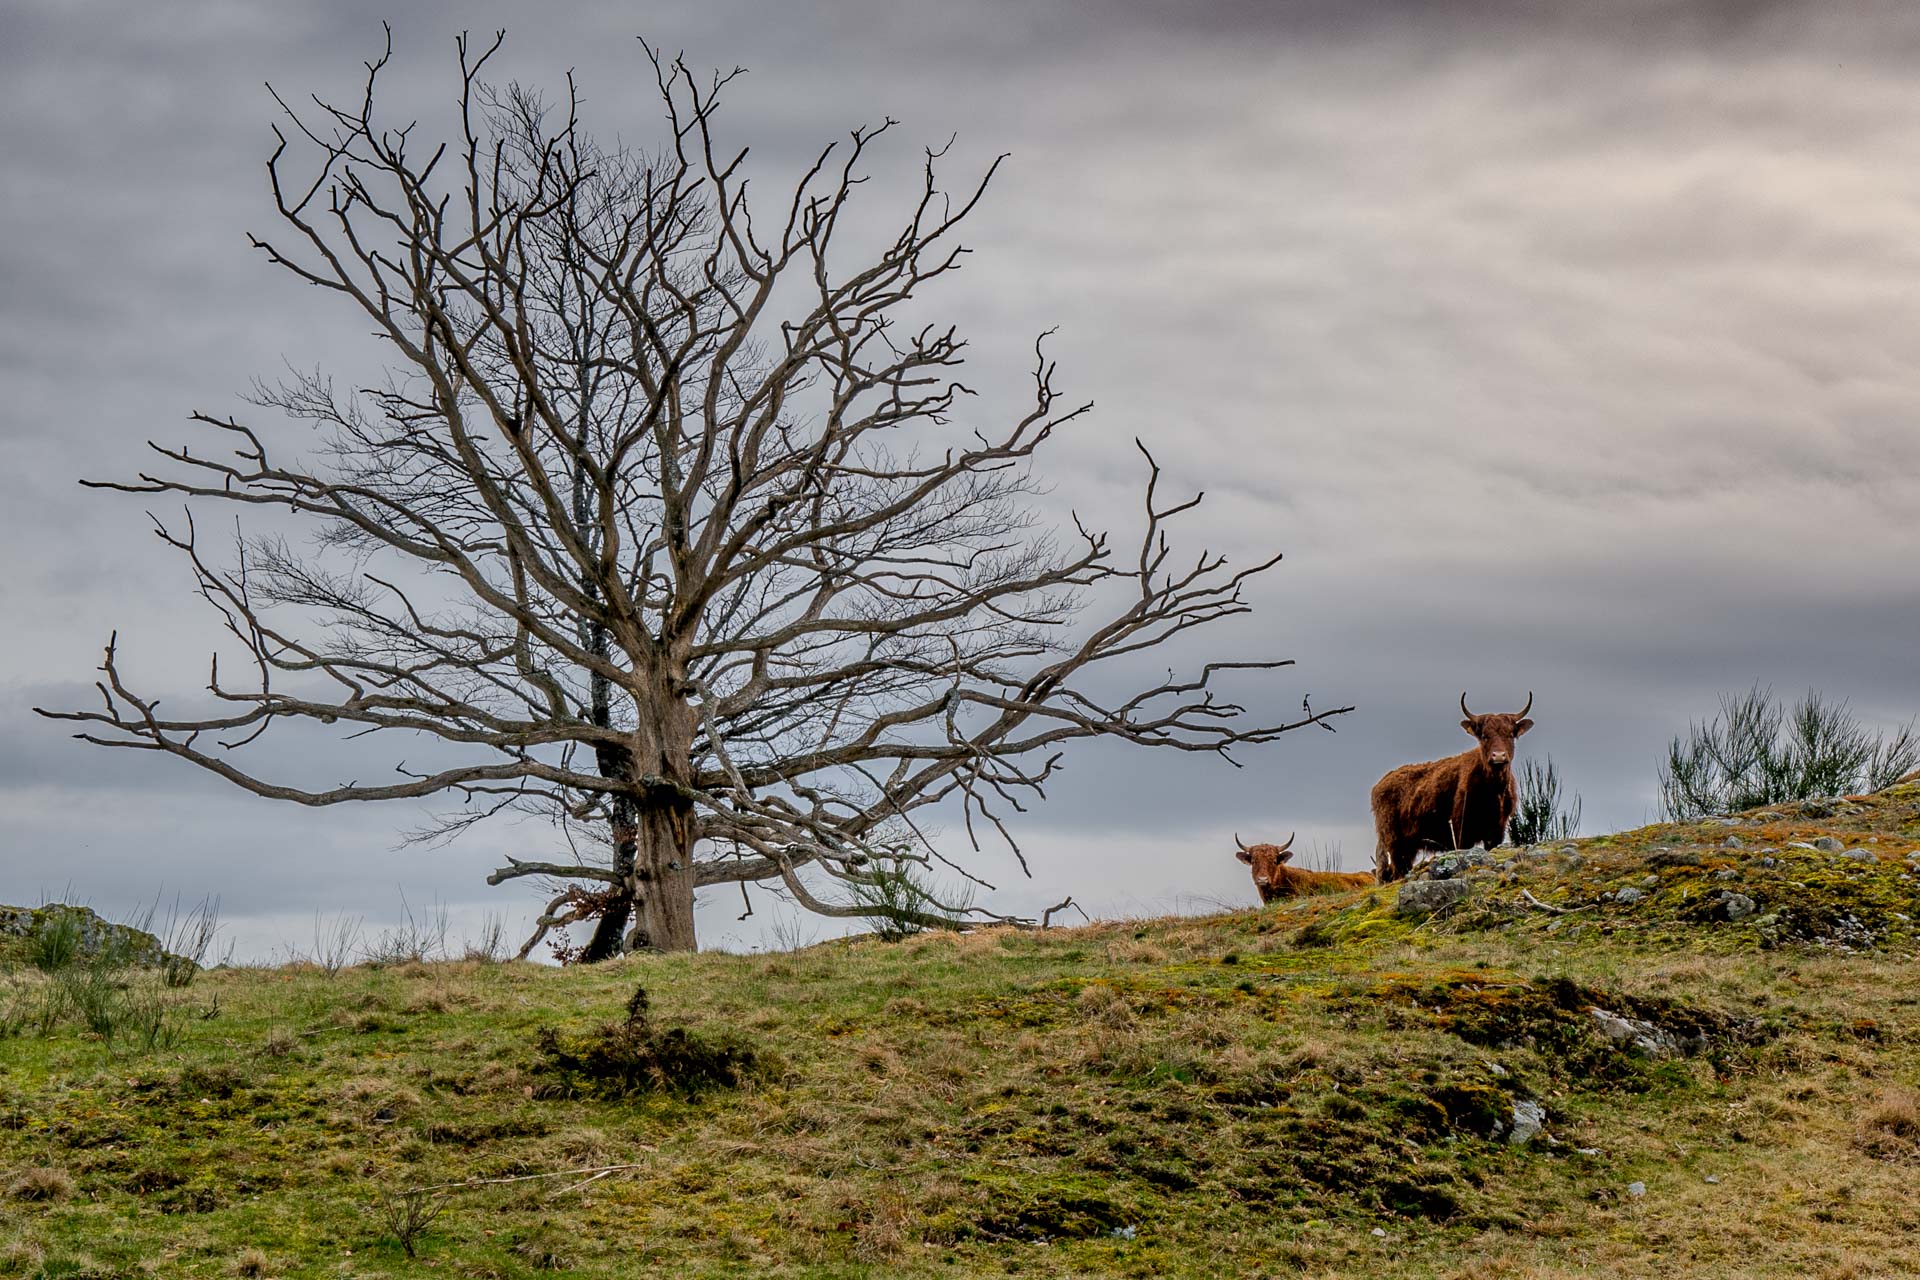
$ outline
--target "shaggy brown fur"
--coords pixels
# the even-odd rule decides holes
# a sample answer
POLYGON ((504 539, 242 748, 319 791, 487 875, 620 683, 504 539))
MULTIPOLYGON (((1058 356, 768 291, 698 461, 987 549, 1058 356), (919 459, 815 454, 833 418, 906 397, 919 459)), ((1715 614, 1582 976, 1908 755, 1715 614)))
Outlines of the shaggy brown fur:
POLYGON ((1372 789, 1371 800, 1377 835, 1376 876, 1383 882, 1405 878, 1422 849, 1465 849, 1480 843, 1491 850, 1503 842, 1518 799, 1512 766, 1516 739, 1534 725, 1527 717, 1533 695, 1519 714, 1473 715, 1462 694, 1463 728, 1478 740, 1475 748, 1446 759, 1403 766, 1386 774, 1372 789))
POLYGON ((1290 834, 1285 844, 1280 846, 1264 843, 1247 847, 1236 834, 1237 858, 1251 867, 1253 880, 1264 905, 1282 899, 1368 887, 1376 883, 1374 876, 1366 873, 1347 873, 1305 870, 1288 866, 1294 834, 1290 834))

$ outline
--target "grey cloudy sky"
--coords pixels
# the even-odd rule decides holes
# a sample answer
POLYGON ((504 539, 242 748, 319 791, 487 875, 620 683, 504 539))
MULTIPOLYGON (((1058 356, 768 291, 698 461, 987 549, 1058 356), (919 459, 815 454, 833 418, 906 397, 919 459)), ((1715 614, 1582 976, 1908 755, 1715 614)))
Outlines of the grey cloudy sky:
MULTIPOLYGON (((174 760, 83 748, 26 709, 84 699, 100 643, 117 626, 136 679, 184 698, 201 684, 211 625, 181 566, 151 540, 140 501, 80 491, 77 476, 130 473, 146 437, 185 438, 189 410, 232 410, 251 379, 292 364, 363 371, 379 352, 355 324, 249 252, 244 235, 271 226, 263 169, 273 111, 263 80, 292 95, 348 91, 394 21, 397 106, 433 122, 451 103, 456 30, 508 28, 500 76, 555 88, 573 67, 594 129, 645 147, 657 119, 636 34, 705 65, 750 68, 730 92, 723 125, 773 186, 823 142, 891 114, 903 127, 866 194, 878 209, 902 195, 920 145, 958 134, 951 174, 1012 154, 968 239, 978 252, 938 300, 969 334, 984 405, 1016 403, 1034 333, 1051 326, 1066 385, 1098 407, 1053 453, 1056 498, 1123 530, 1137 509, 1136 434, 1159 452, 1172 481, 1210 495, 1187 537, 1244 558, 1277 547, 1288 559, 1257 588, 1258 614, 1214 644, 1300 664, 1245 691, 1256 708, 1354 702, 1337 736, 1307 730, 1245 756, 1246 769, 1117 748, 1080 751, 1048 805, 1020 824, 1038 879, 1022 883, 998 850, 977 862, 1011 909, 1074 893, 1096 913, 1138 913, 1254 899, 1229 837, 1300 833, 1359 867, 1370 856, 1365 794, 1388 766, 1463 749, 1454 699, 1508 709, 1533 689, 1539 726, 1523 750, 1553 757, 1584 797, 1589 832, 1649 818, 1665 739, 1755 679, 1792 693, 1815 685, 1888 724, 1920 712, 1920 172, 1920 11, 1905 3, 1093 3, 308 4, 13 1, 0 10, 0 526, 6 666, 0 674, 0 902, 66 895, 119 911, 141 898, 219 892, 243 952, 306 942, 315 911, 389 918, 400 898, 527 916, 532 891, 480 883, 501 851, 538 852, 539 828, 481 830, 444 850, 393 849, 407 810, 299 811, 248 797, 174 760)), ((349 757, 320 748, 274 765, 288 778, 335 782, 349 757)), ((751 944, 725 894, 701 910, 708 944, 751 944)))

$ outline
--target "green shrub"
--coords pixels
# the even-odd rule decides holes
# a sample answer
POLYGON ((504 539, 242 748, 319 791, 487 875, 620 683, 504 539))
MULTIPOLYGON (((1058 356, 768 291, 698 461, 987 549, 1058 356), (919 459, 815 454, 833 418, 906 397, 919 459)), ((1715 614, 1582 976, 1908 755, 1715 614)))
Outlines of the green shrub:
POLYGON ((637 987, 629 1000, 625 1022, 606 1024, 586 1036, 563 1036, 551 1026, 537 1029, 535 1041, 543 1072, 556 1080, 547 1093, 573 1097, 621 1098, 649 1092, 695 1094, 717 1087, 735 1087, 762 1070, 764 1063, 757 1051, 739 1039, 708 1037, 681 1027, 658 1028, 651 1020, 646 989, 637 987))
POLYGON ((1686 736, 1672 739, 1660 778, 1662 812, 1669 820, 1684 821, 1805 799, 1882 789, 1920 765, 1920 742, 1913 721, 1892 734, 1882 734, 1862 725, 1844 702, 1830 703, 1814 690, 1790 708, 1756 685, 1745 694, 1722 697, 1720 714, 1709 723, 1691 725, 1686 736))
POLYGON ((957 930, 964 926, 970 901, 944 902, 918 860, 903 857, 874 860, 860 872, 849 877, 851 903, 866 917, 874 933, 887 940, 897 940, 932 929, 957 930))
POLYGON ((1564 806, 1561 797, 1561 782, 1552 760, 1548 758, 1543 766, 1529 759, 1521 770, 1518 788, 1518 804, 1509 828, 1509 838, 1515 845, 1531 845, 1572 838, 1577 832, 1581 821, 1582 801, 1576 793, 1564 806))

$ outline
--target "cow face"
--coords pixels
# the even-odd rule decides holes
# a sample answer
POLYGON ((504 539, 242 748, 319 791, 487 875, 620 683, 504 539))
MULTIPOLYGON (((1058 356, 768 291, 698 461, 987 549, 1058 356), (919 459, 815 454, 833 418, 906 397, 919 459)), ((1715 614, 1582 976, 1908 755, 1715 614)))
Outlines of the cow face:
POLYGON ((1461 722, 1462 728, 1477 739, 1483 762, 1496 771, 1508 769, 1514 759, 1516 739, 1533 727, 1533 721, 1527 717, 1533 699, 1530 693, 1525 707, 1517 714, 1495 714, 1475 715, 1467 709, 1464 692, 1461 699, 1461 708, 1466 718, 1461 722))
POLYGON ((1270 902, 1284 892, 1285 878, 1282 868, 1291 857, 1291 845, 1295 836, 1290 834, 1285 844, 1278 846, 1266 843, 1247 846, 1236 836, 1237 858, 1250 866, 1254 882, 1263 902, 1270 902))

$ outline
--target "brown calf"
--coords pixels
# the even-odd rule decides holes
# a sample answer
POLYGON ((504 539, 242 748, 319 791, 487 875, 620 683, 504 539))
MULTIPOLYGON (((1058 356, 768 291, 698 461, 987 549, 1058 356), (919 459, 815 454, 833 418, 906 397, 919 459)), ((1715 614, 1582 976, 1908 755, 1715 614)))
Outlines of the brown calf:
POLYGON ((1251 867, 1254 882, 1264 905, 1281 899, 1336 892, 1372 886, 1376 879, 1368 873, 1347 873, 1304 870, 1288 866, 1294 834, 1281 847, 1265 843, 1246 846, 1236 834, 1237 858, 1251 867))
POLYGON ((1441 760, 1403 766, 1386 774, 1372 789, 1371 800, 1377 835, 1376 876, 1383 882, 1405 878, 1422 849, 1466 849, 1482 843, 1489 851, 1503 842, 1518 799, 1512 767, 1516 738, 1530 729, 1531 692, 1524 708, 1517 714, 1473 715, 1461 694, 1462 728, 1478 739, 1476 748, 1441 760))

